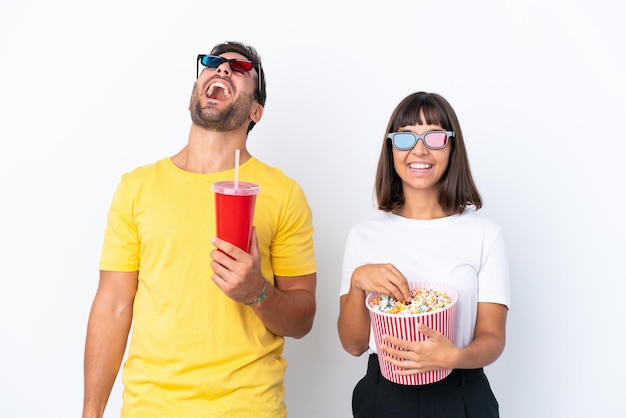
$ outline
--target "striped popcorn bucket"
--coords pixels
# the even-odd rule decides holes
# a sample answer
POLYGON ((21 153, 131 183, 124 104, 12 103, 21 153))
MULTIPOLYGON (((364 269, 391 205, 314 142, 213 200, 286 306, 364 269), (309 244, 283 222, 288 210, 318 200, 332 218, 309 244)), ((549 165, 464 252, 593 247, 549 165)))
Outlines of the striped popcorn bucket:
MULTIPOLYGON (((393 314, 377 311, 371 306, 371 300, 380 296, 376 291, 368 294, 365 302, 369 312, 377 350, 379 354, 378 358, 382 375, 388 380, 395 383, 407 385, 421 385, 433 383, 443 379, 449 375, 452 370, 440 370, 405 376, 394 373, 396 367, 386 360, 380 347, 383 343, 383 335, 390 335, 402 339, 412 341, 424 341, 427 337, 417 331, 417 325, 421 323, 440 332, 454 343, 454 324, 455 308, 458 296, 455 290, 451 287, 440 283, 422 282, 409 282, 410 289, 428 289, 446 293, 453 302, 441 309, 419 314, 393 314)), ((392 345, 395 349, 399 349, 399 347, 392 345)))

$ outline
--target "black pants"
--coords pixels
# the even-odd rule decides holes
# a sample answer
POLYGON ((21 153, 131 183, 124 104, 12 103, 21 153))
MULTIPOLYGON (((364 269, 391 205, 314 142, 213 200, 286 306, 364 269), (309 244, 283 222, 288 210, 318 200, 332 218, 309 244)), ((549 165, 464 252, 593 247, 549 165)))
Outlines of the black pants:
POLYGON ((482 368, 478 369, 464 370, 456 369, 446 378, 438 382, 426 385, 402 385, 391 382, 384 378, 380 371, 377 354, 371 354, 369 358, 367 373, 365 377, 358 382, 353 392, 352 407, 354 418, 395 418, 400 417, 409 418, 499 418, 498 404, 482 368))

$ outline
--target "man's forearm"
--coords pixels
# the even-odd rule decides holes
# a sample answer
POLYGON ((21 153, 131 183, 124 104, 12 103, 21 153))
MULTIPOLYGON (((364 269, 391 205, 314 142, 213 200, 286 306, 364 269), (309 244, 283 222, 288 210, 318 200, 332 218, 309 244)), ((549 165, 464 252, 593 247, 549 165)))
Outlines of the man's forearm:
POLYGON ((315 291, 315 274, 297 278, 295 282, 302 281, 296 286, 291 286, 282 290, 268 283, 265 293, 266 297, 257 304, 250 305, 268 329, 277 335, 300 338, 309 333, 312 327, 316 310, 315 291))
POLYGON ((105 408, 122 361, 125 350, 132 319, 132 312, 122 312, 116 315, 109 312, 102 306, 94 304, 89 320, 85 349, 84 366, 84 395, 83 418, 102 417, 105 408))

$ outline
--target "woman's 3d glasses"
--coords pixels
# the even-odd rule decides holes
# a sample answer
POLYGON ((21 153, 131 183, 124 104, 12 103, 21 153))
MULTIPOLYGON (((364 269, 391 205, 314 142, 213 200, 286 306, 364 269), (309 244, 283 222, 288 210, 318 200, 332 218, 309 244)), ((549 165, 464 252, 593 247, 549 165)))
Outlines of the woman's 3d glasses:
POLYGON ((422 139, 424 145, 429 149, 433 149, 433 150, 445 148, 448 144, 450 138, 454 137, 454 131, 431 131, 421 134, 416 134, 412 132, 400 132, 388 133, 387 138, 392 140, 392 146, 397 149, 404 151, 413 149, 417 143, 419 139, 422 139))

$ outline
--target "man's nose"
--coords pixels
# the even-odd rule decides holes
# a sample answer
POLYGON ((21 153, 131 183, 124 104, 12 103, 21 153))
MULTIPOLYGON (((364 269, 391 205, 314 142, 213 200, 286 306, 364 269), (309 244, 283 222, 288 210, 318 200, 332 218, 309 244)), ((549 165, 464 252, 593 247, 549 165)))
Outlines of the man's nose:
POLYGON ((224 62, 218 66, 216 70, 217 73, 222 74, 230 75, 231 74, 231 70, 229 62, 224 62))

